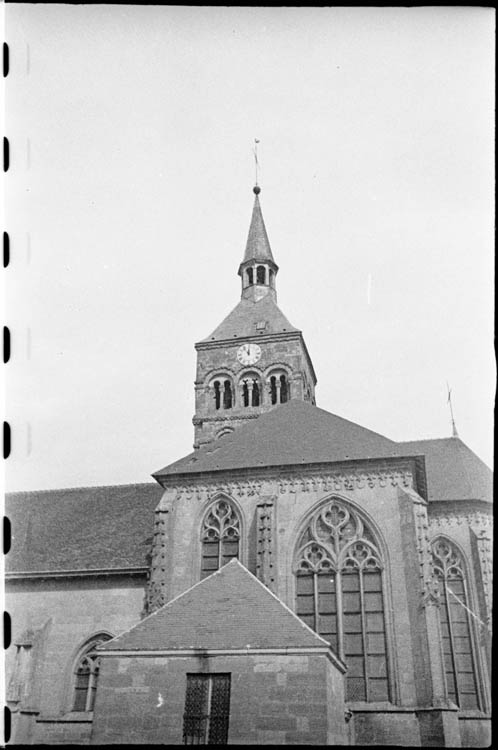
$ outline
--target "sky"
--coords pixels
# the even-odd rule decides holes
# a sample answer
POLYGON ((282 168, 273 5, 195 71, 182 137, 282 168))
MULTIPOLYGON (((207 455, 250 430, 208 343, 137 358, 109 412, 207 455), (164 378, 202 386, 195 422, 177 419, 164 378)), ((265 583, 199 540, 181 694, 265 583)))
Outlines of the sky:
POLYGON ((379 8, 267 8, 8 4, 5 9, 11 67, 6 83, 6 129, 11 145, 11 167, 6 177, 6 227, 11 239, 11 262, 5 277, 7 321, 12 333, 12 357, 6 368, 6 416, 14 432, 5 485, 11 491, 150 481, 150 474, 193 450, 195 342, 205 338, 240 300, 237 270, 244 251, 253 203, 254 139, 259 139, 261 204, 274 257, 279 265, 278 304, 293 325, 302 330, 317 373, 316 405, 398 441, 451 436, 446 382, 450 384, 459 437, 486 462, 491 464, 495 368, 493 351, 494 101, 494 9, 463 7, 379 8))

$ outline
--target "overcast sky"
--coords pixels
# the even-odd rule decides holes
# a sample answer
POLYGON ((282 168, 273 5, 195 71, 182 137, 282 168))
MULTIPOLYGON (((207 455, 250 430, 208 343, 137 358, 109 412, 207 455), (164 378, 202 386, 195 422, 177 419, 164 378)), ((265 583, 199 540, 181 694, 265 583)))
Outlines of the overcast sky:
POLYGON ((274 256, 279 265, 278 304, 294 326, 302 330, 317 373, 317 405, 398 441, 451 435, 445 381, 451 384, 455 416, 461 438, 489 464, 492 459, 492 429, 495 374, 493 351, 493 228, 494 10, 483 8, 262 8, 24 5, 5 6, 12 69, 7 80, 7 129, 12 151, 7 183, 7 226, 11 239, 7 322, 13 334, 12 358, 8 366, 7 416, 13 428, 13 449, 7 472, 7 489, 17 490, 150 481, 150 473, 192 451, 196 341, 208 336, 241 298, 237 269, 243 254, 252 209, 254 176, 253 139, 259 138, 261 204, 274 256))

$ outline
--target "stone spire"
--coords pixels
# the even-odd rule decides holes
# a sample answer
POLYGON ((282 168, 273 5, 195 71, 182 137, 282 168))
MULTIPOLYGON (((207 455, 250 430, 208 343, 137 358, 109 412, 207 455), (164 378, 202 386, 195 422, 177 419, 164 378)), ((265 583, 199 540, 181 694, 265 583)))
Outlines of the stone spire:
POLYGON ((243 260, 239 267, 238 273, 242 280, 242 298, 251 299, 257 301, 269 293, 276 299, 275 284, 275 276, 278 271, 278 267, 274 260, 264 222, 259 199, 260 188, 257 184, 253 189, 255 198, 250 226, 243 260))

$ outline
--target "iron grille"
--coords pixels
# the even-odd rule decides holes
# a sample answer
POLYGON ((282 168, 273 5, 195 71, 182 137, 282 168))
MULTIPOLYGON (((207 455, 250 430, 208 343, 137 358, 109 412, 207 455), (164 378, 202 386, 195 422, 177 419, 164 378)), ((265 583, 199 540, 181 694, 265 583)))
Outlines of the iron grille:
POLYGON ((230 674, 215 673, 217 674, 188 674, 183 730, 183 738, 184 744, 216 744, 220 745, 227 744, 228 734, 230 699, 230 674))

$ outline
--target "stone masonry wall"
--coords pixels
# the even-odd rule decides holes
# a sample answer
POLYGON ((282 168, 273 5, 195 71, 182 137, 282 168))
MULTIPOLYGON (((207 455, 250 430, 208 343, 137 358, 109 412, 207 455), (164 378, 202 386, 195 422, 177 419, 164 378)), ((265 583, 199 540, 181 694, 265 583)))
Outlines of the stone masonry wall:
POLYGON ((74 663, 80 648, 91 636, 103 632, 115 636, 139 622, 144 598, 145 576, 123 576, 93 578, 49 579, 10 583, 6 595, 6 607, 11 615, 13 627, 12 645, 7 654, 7 687, 14 668, 16 639, 27 629, 42 629, 45 637, 36 645, 36 675, 31 691, 30 717, 14 714, 14 728, 19 728, 20 738, 13 737, 13 742, 56 743, 89 741, 91 715, 72 714, 72 686, 74 663))
POLYGON ((231 674, 230 714, 228 744, 309 744, 322 745, 327 743, 328 711, 334 712, 334 725, 328 729, 336 744, 346 744, 346 735, 341 674, 324 655, 269 655, 200 657, 104 657, 95 707, 92 744, 119 743, 182 744, 183 719, 187 673, 227 672, 231 674), (336 706, 329 708, 330 698, 336 706))

